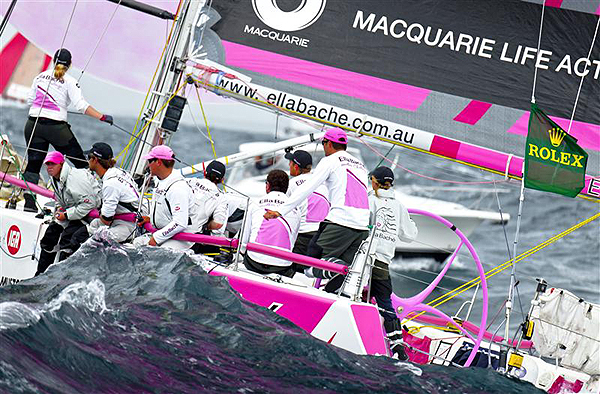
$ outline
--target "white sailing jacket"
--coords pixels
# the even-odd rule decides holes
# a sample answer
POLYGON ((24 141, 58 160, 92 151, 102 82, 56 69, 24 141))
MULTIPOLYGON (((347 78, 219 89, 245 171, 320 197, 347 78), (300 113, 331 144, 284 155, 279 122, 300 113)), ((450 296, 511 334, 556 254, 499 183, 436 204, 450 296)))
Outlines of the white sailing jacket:
POLYGON ((159 230, 153 234, 154 239, 159 245, 181 232, 185 232, 196 233, 199 229, 198 208, 192 191, 185 179, 178 170, 174 170, 167 178, 158 181, 158 184, 153 192, 150 210, 150 216, 152 225, 159 230))
MULTIPOLYGON (((299 233, 307 233, 317 231, 320 223, 327 217, 331 206, 328 197, 328 189, 323 185, 319 185, 317 189, 308 196, 307 200, 303 201, 300 206, 301 218, 299 233)), ((297 188, 308 180, 312 175, 310 172, 305 174, 301 174, 290 179, 289 187, 287 193, 288 197, 292 195, 297 188)))
POLYGON ((66 161, 63 166, 58 180, 51 176, 51 183, 54 190, 58 208, 64 208, 68 220, 76 220, 81 219, 88 215, 90 211, 100 206, 100 186, 96 179, 89 170, 73 168, 66 161))
MULTIPOLYGON (((289 212, 275 219, 267 220, 263 216, 267 209, 272 210, 279 211, 279 207, 285 203, 289 198, 283 193, 279 192, 270 192, 259 200, 257 203, 252 202, 248 209, 243 235, 242 244, 245 245, 249 242, 255 243, 287 251, 292 251, 294 243, 295 244, 300 224, 300 213, 298 209, 293 209, 289 212)), ((283 267, 290 266, 292 262, 274 257, 248 251, 248 256, 255 261, 264 264, 283 267)))
POLYGON ((328 196, 331 206, 329 213, 326 219, 339 225, 359 230, 367 230, 369 222, 369 206, 367 192, 367 184, 368 178, 367 171, 363 163, 345 151, 339 151, 321 159, 310 178, 299 187, 295 191, 288 201, 277 210, 280 214, 285 215, 296 207, 321 185, 325 186, 328 191, 328 196))
POLYGON ((27 101, 30 106, 29 116, 36 117, 41 117, 61 121, 67 121, 67 110, 70 105, 74 107, 76 111, 84 114, 89 105, 85 100, 76 79, 66 74, 63 76, 63 80, 58 80, 53 77, 53 69, 41 73, 34 78, 27 101))
POLYGON ((116 214, 135 212, 125 207, 130 206, 136 209, 139 202, 139 195, 136 184, 130 175, 125 171, 119 168, 113 167, 106 171, 102 179, 102 202, 101 215, 106 218, 111 218, 116 214), (125 203, 125 206, 118 203, 125 203))
POLYGON ((198 225, 201 227, 207 223, 211 217, 217 223, 225 225, 227 221, 227 214, 228 212, 227 201, 224 195, 216 184, 205 178, 187 178, 186 180, 191 188, 200 212, 198 212, 199 221, 198 225))
POLYGON ((374 238, 376 242, 375 258, 380 261, 389 265, 394 257, 396 243, 400 240, 406 242, 412 242, 417 236, 418 230, 414 222, 411 218, 407 210, 401 202, 396 199, 393 189, 378 189, 379 198, 373 190, 369 192, 370 218, 370 224, 374 226, 376 232, 374 238))

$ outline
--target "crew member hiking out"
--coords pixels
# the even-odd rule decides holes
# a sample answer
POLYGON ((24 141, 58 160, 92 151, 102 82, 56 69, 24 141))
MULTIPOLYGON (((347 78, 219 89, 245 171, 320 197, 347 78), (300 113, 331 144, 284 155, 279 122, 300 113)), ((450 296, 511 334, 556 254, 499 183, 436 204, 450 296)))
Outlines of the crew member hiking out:
MULTIPOLYGON (((268 173, 266 184, 266 190, 267 194, 256 203, 251 203, 248 209, 242 240, 242 248, 249 242, 255 243, 291 252, 297 236, 300 223, 300 213, 298 209, 292 209, 274 220, 266 220, 263 216, 266 211, 278 209, 288 200, 286 193, 289 183, 289 176, 283 170, 273 170, 268 173)), ((248 251, 244 258, 244 265, 251 271, 266 274, 274 273, 286 276, 292 277, 295 273, 292 263, 288 260, 248 251)))
POLYGON ((88 227, 89 235, 93 235, 101 228, 107 229, 107 233, 117 242, 124 242, 132 238, 135 231, 135 222, 115 219, 116 214, 137 213, 140 199, 136 184, 130 175, 125 171, 116 167, 112 149, 108 144, 102 142, 94 143, 90 150, 86 152, 90 170, 97 174, 102 181, 102 205, 99 218, 94 219, 88 227))
MULTIPOLYGON (((186 179, 192 190, 199 209, 199 221, 198 225, 202 230, 202 234, 211 235, 213 231, 217 231, 222 229, 227 220, 227 201, 221 190, 217 187, 224 179, 226 168, 224 164, 215 160, 208 164, 205 170, 205 178, 190 178, 186 179)), ((219 246, 196 244, 191 248, 197 253, 219 253, 219 246)))
MULTIPOLYGON (((320 185, 301 205, 301 222, 298 236, 294 247, 293 252, 298 254, 307 255, 309 242, 317 233, 320 223, 325 219, 329 212, 330 207, 328 191, 324 185, 320 185)), ((289 167, 292 178, 287 192, 287 196, 291 196, 297 188, 311 178, 312 160, 312 156, 307 152, 303 150, 295 150, 297 151, 286 153, 285 158, 289 160, 289 167)))
MULTIPOLYGON (((63 47, 55 53, 53 60, 55 65, 53 69, 42 72, 34 78, 27 101, 30 106, 29 115, 24 130, 25 142, 28 148, 27 153, 28 161, 24 176, 25 181, 30 182, 37 185, 41 168, 50 144, 69 159, 76 168, 86 168, 88 164, 80 145, 67 122, 67 108, 72 105, 77 111, 112 125, 114 119, 109 115, 103 115, 86 102, 76 79, 66 74, 71 64, 71 53, 63 47)), ((25 211, 37 212, 35 197, 29 193, 25 193, 25 211)))
MULTIPOLYGON (((350 265, 363 240, 368 237, 369 213, 369 206, 367 192, 368 175, 364 164, 346 151, 348 140, 346 133, 341 128, 330 128, 325 133, 322 142, 326 157, 321 160, 310 178, 294 192, 286 203, 264 214, 264 218, 271 219, 286 214, 298 206, 323 183, 328 190, 329 200, 331 204, 331 208, 326 219, 319 227, 318 233, 315 237, 317 248, 309 249, 309 256, 320 258, 329 258, 333 257, 341 259, 345 265, 350 265)), ((332 292, 339 288, 343 282, 343 277, 339 275, 329 281, 325 288, 327 292, 332 292)), ((315 270, 316 276, 321 276, 323 271, 315 270)))
POLYGON ((65 160, 63 154, 57 151, 49 152, 44 161, 55 193, 56 201, 54 219, 49 225, 40 243, 41 251, 36 276, 44 272, 54 261, 56 256, 55 247, 59 244, 59 262, 74 253, 84 239, 78 239, 74 236, 81 228, 85 229, 85 225, 82 220, 88 215, 90 211, 100 206, 100 187, 91 173, 86 169, 72 168, 65 160))
POLYGON ((148 166, 150 173, 158 178, 158 183, 153 192, 150 209, 149 216, 144 216, 142 221, 137 224, 141 226, 149 222, 158 230, 153 234, 146 234, 134 239, 133 246, 162 246, 173 249, 189 249, 193 244, 192 242, 170 239, 180 232, 196 233, 200 230, 199 224, 198 209, 192 190, 179 170, 174 170, 175 156, 170 147, 163 145, 159 145, 151 149, 144 159, 148 161, 148 166))
POLYGON ((402 332, 400 322, 397 318, 391 302, 392 285, 389 273, 389 265, 394 257, 397 241, 411 242, 416 238, 418 231, 407 210, 401 202, 395 198, 395 194, 393 189, 394 173, 389 167, 381 166, 371 172, 371 183, 373 190, 369 192, 370 218, 370 223, 375 229, 374 265, 371 277, 370 294, 375 298, 381 314, 384 319, 384 327, 389 339, 392 351, 399 359, 404 360, 408 358, 401 344, 402 340, 402 332))

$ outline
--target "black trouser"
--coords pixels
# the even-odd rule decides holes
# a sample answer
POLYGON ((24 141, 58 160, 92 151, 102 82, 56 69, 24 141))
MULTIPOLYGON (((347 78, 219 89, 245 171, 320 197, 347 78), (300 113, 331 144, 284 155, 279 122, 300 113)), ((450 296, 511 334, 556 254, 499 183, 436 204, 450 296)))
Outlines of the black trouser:
MULTIPOLYGON (((351 265, 356 254, 361 244, 368 236, 368 230, 359 230, 326 221, 321 223, 318 231, 309 244, 309 256, 317 258, 327 258, 334 257, 340 259, 346 265, 351 265)), ((329 281, 325 287, 325 291, 330 292, 334 292, 342 285, 344 278, 342 275, 337 275, 329 281)))
POLYGON ((257 262, 252 259, 246 254, 244 257, 243 263, 248 270, 262 274, 269 274, 274 273, 289 277, 293 277, 295 273, 293 266, 284 267, 264 264, 257 262))
POLYGON ((40 242, 41 249, 36 276, 46 271, 49 266, 55 262, 56 252, 52 252, 58 243, 60 252, 59 261, 64 260, 76 251, 79 247, 88 237, 87 231, 84 223, 79 220, 70 220, 65 228, 56 222, 51 222, 40 242))
POLYGON ((370 295, 375 298, 376 301, 379 308, 385 310, 380 312, 380 313, 386 322, 397 320, 391 301, 392 288, 391 279, 389 275, 389 270, 388 265, 376 259, 372 272, 370 290, 370 295))
POLYGON ((70 126, 67 122, 61 121, 57 121, 45 118, 39 118, 37 124, 34 117, 29 117, 26 123, 24 131, 25 143, 28 144, 31 138, 30 148, 27 152, 28 160, 24 175, 24 179, 28 182, 37 184, 40 178, 39 174, 50 145, 67 157, 76 168, 87 168, 88 164, 81 147, 71 130, 70 126), (31 137, 34 127, 35 124, 35 131, 33 137, 31 137))

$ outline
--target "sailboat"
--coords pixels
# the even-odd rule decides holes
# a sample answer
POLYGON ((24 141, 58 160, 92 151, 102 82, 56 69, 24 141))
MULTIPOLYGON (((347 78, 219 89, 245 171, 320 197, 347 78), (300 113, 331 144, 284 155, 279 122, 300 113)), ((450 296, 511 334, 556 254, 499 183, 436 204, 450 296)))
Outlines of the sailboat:
MULTIPOLYGON (((590 153, 585 183, 578 195, 595 203, 600 198, 599 161, 597 139, 600 124, 598 70, 598 42, 595 38, 599 9, 568 9, 519 1, 489 3, 440 1, 385 3, 306 1, 295 9, 283 10, 273 2, 257 0, 242 2, 226 1, 182 1, 172 15, 175 19, 169 41, 144 114, 123 158, 129 170, 142 176, 144 164, 141 158, 152 145, 176 138, 177 117, 186 102, 179 96, 185 86, 214 93, 318 125, 313 134, 278 143, 273 149, 294 148, 315 141, 326 126, 344 127, 362 145, 372 139, 475 167, 504 179, 523 180, 523 154, 533 69, 539 70, 534 99, 590 153), (553 29, 552 34, 540 35, 540 25, 553 29), (572 115, 573 101, 579 104, 572 115)), ((579 311, 566 318, 560 311, 570 293, 541 282, 526 323, 518 338, 509 339, 509 305, 504 337, 486 331, 488 311, 486 273, 472 244, 456 226, 438 216, 413 209, 412 214, 432 217, 454 232, 471 255, 479 273, 466 317, 470 317, 474 302, 481 292, 479 320, 475 326, 455 313, 452 317, 424 302, 453 263, 460 247, 452 254, 435 280, 423 291, 412 298, 394 298, 395 307, 406 328, 405 339, 412 361, 460 366, 484 363, 508 376, 524 380, 548 391, 596 392, 599 388, 598 367, 598 305, 575 297, 579 311), (566 333, 570 336, 557 347, 541 346, 566 333), (579 348, 583 336, 591 341, 579 348), (416 316, 426 311, 434 317, 416 316), (553 334, 546 327, 558 327, 553 334)), ((351 268, 250 244, 246 248, 346 275, 345 286, 338 295, 323 293, 316 283, 270 276, 265 277, 244 271, 236 263, 226 267, 206 256, 198 263, 213 275, 225 276, 242 297, 286 317, 316 337, 357 354, 390 355, 377 308, 362 298, 362 290, 368 279, 368 244, 360 251, 351 268)), ((238 240, 182 233, 179 238, 236 248, 238 240)), ((21 230, 17 236, 12 223, 4 239, 10 251, 19 250, 21 230)), ((267 151, 218 158, 230 166, 267 151)), ((180 170, 186 175, 197 175, 205 163, 196 163, 180 170)), ((27 223, 39 229, 41 224, 21 214, 10 219, 27 223)), ((516 246, 508 262, 516 266, 516 246)), ((9 176, 5 178, 16 184, 23 183, 9 176)), ((34 188, 50 198, 52 193, 34 188)), ((516 285, 511 282, 510 295, 516 285)))

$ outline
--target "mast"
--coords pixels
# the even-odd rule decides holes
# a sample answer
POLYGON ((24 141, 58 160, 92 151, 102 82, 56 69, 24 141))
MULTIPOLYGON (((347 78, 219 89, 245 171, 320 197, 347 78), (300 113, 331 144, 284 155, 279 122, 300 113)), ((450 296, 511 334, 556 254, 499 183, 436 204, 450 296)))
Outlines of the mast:
POLYGON ((141 175, 146 165, 142 157, 154 146, 159 144, 168 143, 172 135, 177 129, 179 120, 186 102, 185 98, 178 93, 185 81, 183 74, 191 41, 191 34, 202 9, 206 5, 206 0, 183 0, 179 14, 175 19, 170 38, 165 49, 155 82, 152 88, 143 113, 142 120, 136 132, 142 134, 132 144, 133 149, 129 151, 123 167, 135 175, 141 175))

